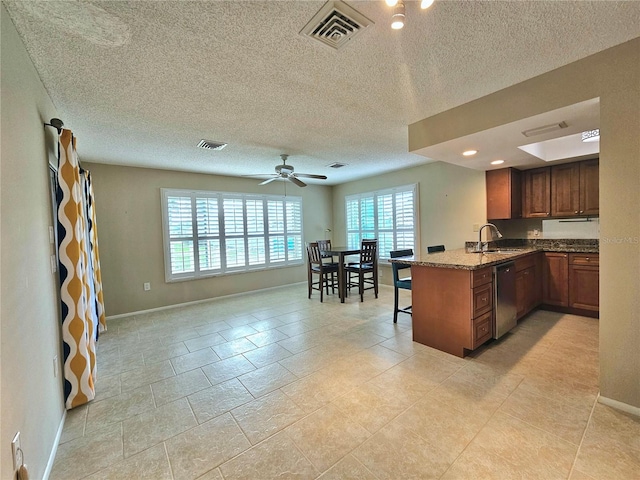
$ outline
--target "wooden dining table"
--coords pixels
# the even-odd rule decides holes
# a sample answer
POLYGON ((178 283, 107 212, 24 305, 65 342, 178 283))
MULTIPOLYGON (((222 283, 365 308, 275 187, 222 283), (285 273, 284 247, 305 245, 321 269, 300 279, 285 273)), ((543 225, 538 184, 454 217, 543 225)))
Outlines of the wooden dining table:
POLYGON ((323 250, 322 254, 329 256, 336 256, 339 258, 338 277, 339 295, 341 303, 345 302, 347 291, 347 287, 345 265, 345 257, 351 255, 359 255, 361 251, 361 248, 338 247, 330 247, 329 249, 323 250))

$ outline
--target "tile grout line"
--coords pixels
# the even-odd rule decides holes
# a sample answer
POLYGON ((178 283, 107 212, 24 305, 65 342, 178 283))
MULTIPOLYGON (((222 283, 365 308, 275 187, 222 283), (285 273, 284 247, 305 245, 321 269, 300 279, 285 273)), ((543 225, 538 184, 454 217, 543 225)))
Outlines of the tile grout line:
POLYGON ((567 478, 571 478, 571 476, 574 470, 585 438, 588 430, 591 423, 595 408, 598 402, 598 398, 599 394, 597 395, 592 406, 591 411, 577 449, 569 474, 567 478))
MULTIPOLYGON (((500 408, 523 382, 524 378, 523 377, 513 390, 505 398, 497 407, 482 425, 471 439, 454 460, 447 468, 439 478, 443 478, 446 474, 472 443, 496 414, 500 408)), ((454 406, 453 409, 457 410, 454 406)))

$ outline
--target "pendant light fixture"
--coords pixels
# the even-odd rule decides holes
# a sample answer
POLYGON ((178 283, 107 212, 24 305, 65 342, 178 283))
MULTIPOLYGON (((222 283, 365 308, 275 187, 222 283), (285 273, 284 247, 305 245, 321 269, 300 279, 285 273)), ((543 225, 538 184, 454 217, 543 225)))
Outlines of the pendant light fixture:
MULTIPOLYGON (((403 0, 385 0, 386 5, 393 8, 391 23, 391 29, 398 30, 403 28, 405 23, 405 19, 406 13, 405 5, 403 0)), ((421 0, 420 5, 421 10, 427 9, 433 5, 434 0, 421 0)))
POLYGON ((391 27, 392 29, 397 30, 404 28, 405 14, 405 6, 403 0, 399 0, 394 7, 392 18, 391 27))

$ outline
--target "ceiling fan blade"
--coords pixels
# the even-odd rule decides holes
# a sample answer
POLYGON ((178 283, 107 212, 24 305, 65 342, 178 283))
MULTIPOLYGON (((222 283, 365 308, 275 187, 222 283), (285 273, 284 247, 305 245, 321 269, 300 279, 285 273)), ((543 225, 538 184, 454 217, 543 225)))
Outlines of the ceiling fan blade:
POLYGON ((307 174, 299 173, 294 173, 293 176, 297 177, 301 177, 317 179, 326 180, 327 178, 327 176, 323 175, 307 174))
POLYGON ((293 183, 300 187, 304 187, 308 186, 303 182, 294 176, 290 175, 287 178, 293 183))
POLYGON ((269 173, 265 173, 263 174, 253 174, 241 175, 241 177, 260 177, 271 176, 275 176, 275 178, 277 178, 277 174, 269 173))
POLYGON ((260 185, 265 185, 274 181, 278 179, 279 177, 276 176, 276 177, 271 178, 264 181, 259 184, 260 185))

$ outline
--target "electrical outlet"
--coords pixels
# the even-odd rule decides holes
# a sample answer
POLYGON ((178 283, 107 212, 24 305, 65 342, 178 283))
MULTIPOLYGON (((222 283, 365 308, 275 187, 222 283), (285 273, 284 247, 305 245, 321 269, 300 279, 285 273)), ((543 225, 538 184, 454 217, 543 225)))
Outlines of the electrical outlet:
POLYGON ((58 356, 56 354, 53 359, 54 377, 56 377, 58 376, 59 368, 58 356))
POLYGON ((147 291, 151 290, 151 286, 149 282, 145 282, 143 285, 144 289, 144 291, 147 291))
POLYGON ((534 229, 533 232, 534 236, 537 237, 538 237, 540 233, 539 230, 540 229, 534 229))
POLYGON ((473 224, 473 232, 478 232, 479 230, 479 226, 480 228, 479 224, 473 224))
POLYGON ((56 255, 54 254, 50 256, 50 262, 51 272, 52 274, 56 273, 57 269, 57 262, 56 255))
POLYGON ((49 226, 49 241, 52 246, 55 242, 54 226, 53 228, 53 226, 49 226))
POLYGON ((22 453, 20 441, 20 432, 17 432, 14 437, 11 443, 12 452, 13 458, 13 470, 16 471, 22 464, 22 453))

